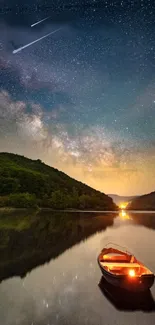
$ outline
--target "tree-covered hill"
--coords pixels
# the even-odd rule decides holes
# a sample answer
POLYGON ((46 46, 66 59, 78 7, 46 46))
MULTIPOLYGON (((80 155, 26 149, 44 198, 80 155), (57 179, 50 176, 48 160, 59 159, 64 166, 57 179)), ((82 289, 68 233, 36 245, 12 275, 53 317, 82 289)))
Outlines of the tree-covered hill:
POLYGON ((155 210, 155 192, 151 192, 151 193, 144 195, 138 197, 131 201, 131 202, 127 207, 127 209, 132 210, 155 210))
POLYGON ((116 210, 117 208, 110 197, 80 182, 73 179, 64 173, 43 163, 40 159, 36 160, 32 160, 20 155, 9 153, 0 153, 0 207, 6 206, 19 207, 31 207, 36 206, 43 207, 47 207, 55 209, 66 209, 70 208, 77 209, 85 209, 108 210, 116 210))

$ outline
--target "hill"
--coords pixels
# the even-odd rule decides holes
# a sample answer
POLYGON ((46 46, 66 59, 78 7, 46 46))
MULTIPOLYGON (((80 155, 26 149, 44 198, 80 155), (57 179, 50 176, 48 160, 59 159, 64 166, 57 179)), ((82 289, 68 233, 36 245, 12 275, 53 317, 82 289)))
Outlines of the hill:
POLYGON ((131 202, 127 207, 128 210, 155 210, 155 192, 151 192, 151 193, 144 195, 138 197, 131 201, 131 202))
POLYGON ((33 160, 16 154, 8 153, 0 153, 0 207, 6 206, 19 207, 33 207, 37 206, 42 207, 46 207, 56 209, 66 209, 70 208, 77 209, 85 209, 108 210, 116 210, 117 206, 113 202, 111 198, 104 194, 80 182, 73 179, 64 173, 52 167, 46 165, 40 160, 33 160))
POLYGON ((124 202, 129 202, 133 200, 135 198, 139 196, 121 196, 114 194, 108 194, 108 196, 110 196, 113 200, 115 204, 119 205, 124 202))

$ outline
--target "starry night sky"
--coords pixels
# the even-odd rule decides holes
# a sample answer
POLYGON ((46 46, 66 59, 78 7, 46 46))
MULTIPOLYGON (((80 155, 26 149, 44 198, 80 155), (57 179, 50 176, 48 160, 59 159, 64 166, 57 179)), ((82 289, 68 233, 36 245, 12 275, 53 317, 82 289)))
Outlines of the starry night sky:
POLYGON ((23 6, 20 0, 6 0, 1 2, 0 11, 0 151, 14 152, 35 159, 39 158, 46 163, 63 171, 72 177, 106 193, 115 193, 123 195, 130 195, 147 193, 155 190, 155 17, 155 1, 127 1, 80 1, 61 0, 39 1, 27 0, 23 6), (59 28, 61 29, 55 33, 15 54, 12 53, 15 49, 33 41, 59 28), (33 27, 32 24, 49 16, 47 20, 33 27))

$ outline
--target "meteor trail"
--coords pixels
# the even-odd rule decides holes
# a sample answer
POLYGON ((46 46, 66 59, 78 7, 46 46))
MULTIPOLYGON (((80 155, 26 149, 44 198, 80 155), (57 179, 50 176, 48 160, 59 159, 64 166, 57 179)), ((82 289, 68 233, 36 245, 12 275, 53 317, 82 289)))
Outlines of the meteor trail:
POLYGON ((48 19, 49 18, 51 17, 49 16, 31 25, 31 27, 33 27, 38 24, 48 19))
POLYGON ((18 48, 19 49, 15 49, 12 53, 14 54, 19 52, 27 47, 28 47, 41 40, 45 38, 54 33, 55 33, 61 29, 62 28, 60 28, 56 30, 51 32, 40 38, 34 41, 23 46, 18 48))

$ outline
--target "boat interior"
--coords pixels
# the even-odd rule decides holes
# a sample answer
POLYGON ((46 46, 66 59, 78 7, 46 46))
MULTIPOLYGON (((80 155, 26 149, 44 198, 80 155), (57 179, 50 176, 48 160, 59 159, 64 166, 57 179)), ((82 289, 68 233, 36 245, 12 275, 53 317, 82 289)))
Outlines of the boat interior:
POLYGON ((144 275, 148 274, 152 274, 152 272, 146 267, 138 261, 137 260, 134 256, 135 255, 124 253, 120 253, 118 250, 118 254, 115 250, 111 251, 111 250, 108 252, 103 250, 100 255, 99 257, 99 261, 102 268, 103 268, 109 272, 116 275, 128 275, 132 277, 144 275))

